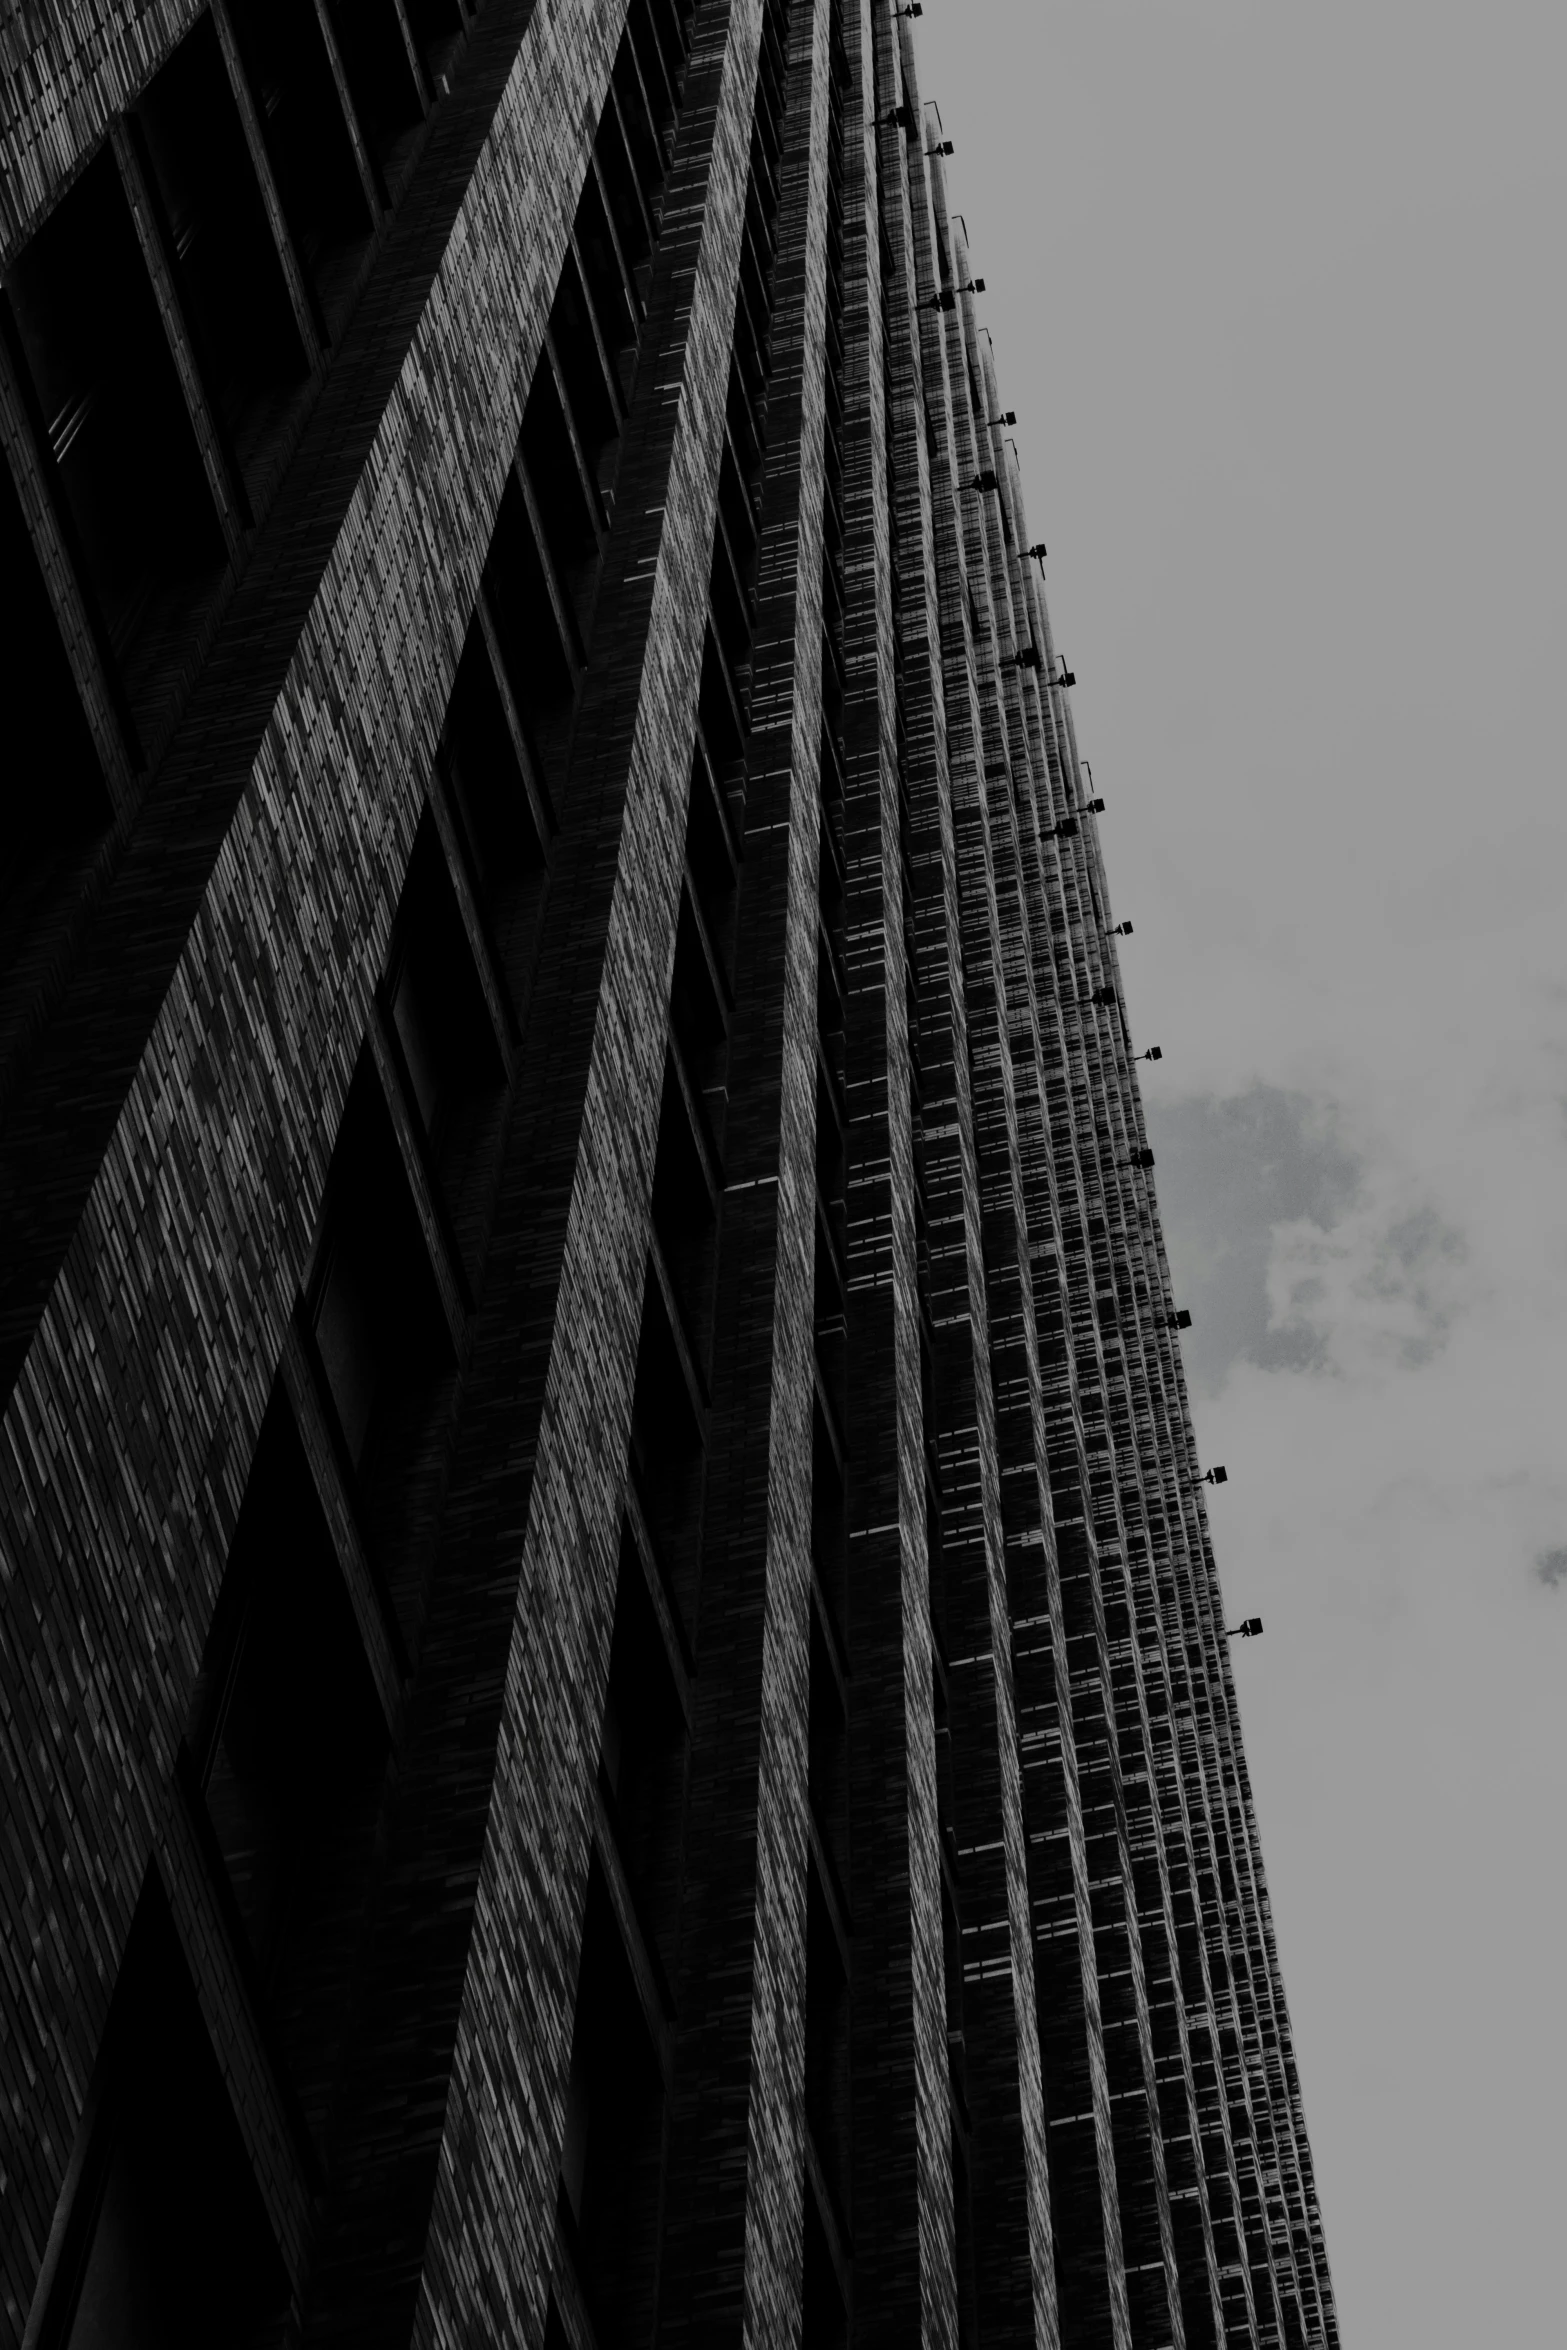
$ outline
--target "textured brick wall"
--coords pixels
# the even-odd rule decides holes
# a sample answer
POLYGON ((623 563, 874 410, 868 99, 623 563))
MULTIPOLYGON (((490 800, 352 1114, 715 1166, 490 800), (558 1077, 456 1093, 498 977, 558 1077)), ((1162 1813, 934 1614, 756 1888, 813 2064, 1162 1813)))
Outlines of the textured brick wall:
MULTIPOLYGON (((1045 1608, 1056 1662, 1057 1704, 1071 1737, 1066 1803, 1082 1823, 1084 1873, 1074 1887, 1089 2028, 1103 2050, 1110 2147, 1100 2144, 1101 2178, 1114 2181, 1114 2223, 1128 2284, 1127 2337, 1159 2341, 1181 2330, 1168 2305, 1174 2270, 1160 2135, 1154 2118, 1149 2016, 1127 1838, 1122 1744, 1113 1689, 1103 1547, 1117 1532, 1105 1509, 1102 1437, 1094 1424, 1091 1379, 1094 1283, 1085 1248, 1094 1213, 1081 1202, 1065 1229, 1083 1236, 1075 1296, 1065 1305, 1077 1358, 1068 1409, 1052 1426, 1046 1407, 1040 1332, 1040 1292, 1049 1285, 1041 1257, 1061 1254, 1062 1230, 1046 1125, 1039 1002, 1028 947, 1031 928, 1017 820, 1016 770, 1009 759, 1000 680, 1015 673, 1012 633, 993 594, 987 538, 996 498, 981 482, 994 454, 971 396, 970 354, 974 327, 968 255, 947 211, 938 171, 933 204, 945 279, 959 292, 945 326, 954 444, 953 588, 944 602, 949 665, 969 673, 968 635, 977 623, 968 750, 968 840, 981 955, 995 978, 986 1045, 996 1064, 992 1193, 999 1230, 990 1270, 1003 1299, 992 1319, 1008 1335, 1009 1374, 997 1376, 1016 1416, 1010 1459, 1020 1467, 1033 1455, 1036 1489, 1020 1476, 1012 1483, 1013 1596, 1020 1619, 1045 1608)), ((1111 2321, 1120 2324, 1111 2267, 1111 2321)))
MULTIPOLYGON (((1116 1719, 1130 1803, 1140 1807, 1132 1838, 1140 1929, 1148 1961, 1161 2131, 1176 2233, 1187 2331, 1207 2340, 1219 2322, 1216 2255, 1198 2140, 1201 2127, 1178 1957, 1173 1888, 1190 1874, 1186 1793, 1167 1742, 1174 1707, 1160 1617, 1143 1590, 1129 1591, 1123 1564, 1146 1538, 1139 1458, 1118 1458, 1115 1509, 1126 1514, 1111 1521, 1112 1610, 1118 1626, 1139 1613, 1135 1639, 1121 1634, 1116 1719), (1148 1814, 1157 1791, 1161 1807, 1157 1821, 1148 1814)), ((1056 1194, 1069 1196, 1078 1225, 1087 1222, 1078 1164, 1099 1151, 1096 1131, 1078 1132, 1078 1085, 1065 1082, 1074 1046, 1093 1031, 1079 1010, 1073 938, 1090 954, 1093 982, 1105 979, 1096 951, 1107 923, 1102 898, 1072 925, 1063 895, 1062 874, 1071 847, 1047 838, 1054 817, 1037 672, 1014 669, 1007 677, 1007 725, 1014 775, 1026 781, 1016 797, 1021 860, 1052 1132, 1056 1194)), ((1001 489, 988 534, 988 560, 997 608, 1008 615, 1002 633, 1009 645, 1031 646, 1037 635, 1024 549, 1028 544, 1014 457, 997 432, 991 438, 1001 489)), ((1085 1359, 1113 1387, 1117 1361, 1129 1362, 1149 1310, 1144 1288, 1141 1307, 1064 1360, 1063 1371, 1073 1383, 1085 1359)), ((1106 1195, 1125 1254, 1118 1267, 1122 1289, 1138 1260, 1123 1207, 1131 1140, 1116 1133, 1106 1195)), ((967 347, 987 416, 1000 414, 1000 399, 987 339, 968 333, 967 347)), ((1139 1397, 1116 1424, 1118 1442, 1146 1427, 1146 1405, 1139 1397)), ((1048 1318, 1093 1327, 1060 1290, 1048 1318)), ((1044 1262, 1051 1280, 1063 1257, 1058 1214, 1044 1262)), ((1202 1946, 1187 1916, 1188 1942, 1201 1974, 1202 1946)), ((1233 2170, 1228 2134, 1220 2128, 1218 2143, 1233 2170)), ((1118 1014, 1107 1010, 1105 1023, 1119 1035, 1118 1014)))
POLYGON ((396 903, 426 772, 519 421, 619 26, 618 6, 541 10, 523 36, 244 785, 77 1229, 7 1408, 0 1457, 0 1665, 9 1892, 3 2027, 3 2252, 7 2330, 21 2331, 142 1873, 163 1815, 170 1769, 292 1295, 316 1220, 327 1162, 396 903))
POLYGON ((773 314, 767 465, 761 515, 741 893, 698 1652, 699 1668, 679 2000, 681 2016, 663 2328, 669 2342, 787 2343, 798 2336, 802 2264, 808 1663, 813 1325, 817 843, 819 785, 827 0, 806 0, 791 11, 773 314))
POLYGON ((914 1194, 908 968, 901 862, 882 289, 876 64, 879 13, 864 0, 843 12, 850 85, 845 108, 845 538, 847 683, 845 725, 850 1172, 848 1181, 850 1560, 854 1685, 852 1830, 855 1850, 854 2091, 854 2230, 856 2287, 870 2337, 942 2346, 957 2341, 954 2217, 942 1933, 914 1194))
POLYGON ((938 1336, 944 1523, 954 1685, 954 1769, 960 1780, 958 1842, 965 1875, 965 2016, 969 2026, 970 2097, 975 2116, 973 2210, 981 2325, 1002 2339, 1052 2339, 1055 2297, 1024 1836, 1022 1774, 1007 1593, 1001 1474, 981 1186, 980 1096, 973 1072, 971 964, 964 937, 949 677, 943 655, 939 586, 940 536, 952 499, 942 343, 925 330, 934 284, 928 162, 911 42, 902 24, 885 56, 878 108, 897 293, 889 326, 902 546, 904 690, 916 838, 922 1046, 927 1075, 925 1113, 938 1336), (898 108, 908 108, 909 132, 892 127, 898 108), (934 457, 927 452, 927 422, 934 426, 934 457))

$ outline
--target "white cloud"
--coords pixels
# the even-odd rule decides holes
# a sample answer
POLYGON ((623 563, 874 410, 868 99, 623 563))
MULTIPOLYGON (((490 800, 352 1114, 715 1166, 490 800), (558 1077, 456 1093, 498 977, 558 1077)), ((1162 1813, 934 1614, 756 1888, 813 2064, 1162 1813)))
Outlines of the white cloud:
POLYGON ((1442 1350, 1463 1300, 1469 1253, 1464 1237, 1426 1201, 1377 1198, 1375 1185, 1329 1230, 1304 1217, 1274 1226, 1267 1278, 1272 1363, 1286 1366, 1292 1358, 1348 1376, 1420 1367, 1442 1350))

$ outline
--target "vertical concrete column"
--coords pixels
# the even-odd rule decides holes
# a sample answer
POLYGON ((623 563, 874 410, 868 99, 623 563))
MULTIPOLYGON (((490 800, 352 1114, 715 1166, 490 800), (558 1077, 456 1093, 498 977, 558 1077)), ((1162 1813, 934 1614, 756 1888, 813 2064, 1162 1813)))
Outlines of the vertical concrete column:
MULTIPOLYGON (((1222 1605, 1214 1582, 1189 1421, 1182 1398, 1177 1502, 1183 1521, 1196 1528, 1196 1543, 1188 1545, 1198 1617, 1202 1677, 1210 1685, 1204 1708, 1208 1749, 1218 1764, 1213 1926, 1224 1943, 1223 1971, 1230 1997, 1219 2040, 1225 2056, 1253 2306, 1259 2339, 1287 2339, 1302 2328, 1300 2287, 1286 2206, 1292 2151, 1279 2143, 1288 2107, 1268 2065, 1278 2034, 1252 1860, 1256 1842, 1223 1631, 1222 1605)), ((1066 789, 1080 799, 1083 794, 1069 703, 1053 688, 1066 789)), ((1100 903, 1105 899, 1092 816, 1064 867, 1074 882, 1092 866, 1100 903)), ((1156 1232, 1150 1179, 1140 1170, 1129 1178, 1136 1201, 1131 1213, 1141 1228, 1156 1232)), ((1105 945, 1094 927, 1093 952, 1100 957, 1105 945)), ((1161 1293, 1168 1296, 1168 1276, 1161 1259, 1161 1293)), ((1139 1111, 1135 1135, 1145 1142, 1139 1111)))
MULTIPOLYGON (((1058 1557, 1058 1456, 1047 1445, 1031 1267, 1049 1220, 1048 1177, 1038 1119, 1038 1052, 1007 864, 1008 780, 980 692, 974 647, 989 652, 988 600, 982 573, 969 571, 966 515, 979 491, 959 329, 950 326, 961 299, 950 275, 939 164, 932 169, 921 152, 922 205, 916 212, 938 567, 952 795, 963 937, 1012 1643, 1024 1757, 1057 2267, 1064 2337, 1131 2341, 1116 2170, 1112 2097, 1096 1936, 1105 1869, 1092 1866, 1077 1717, 1081 1652, 1100 1637, 1090 1586, 1088 1611, 1068 1612, 1065 1570, 1058 1557)), ((1088 1758, 1097 1766, 1103 1741, 1096 1734, 1088 1758)), ((1096 1802, 1091 1824, 1099 1834, 1104 1806, 1096 1802)))
MULTIPOLYGON (((1080 882, 1082 833, 1074 840, 1055 844, 1051 887, 1063 933, 1073 941, 1070 963, 1063 969, 1063 986, 1082 1002, 1067 1057, 1068 1082, 1062 1089, 1063 1115, 1073 1119, 1090 1100, 1093 1081, 1087 1047, 1096 1032, 1091 996, 1106 980, 1097 913, 1085 905, 1080 882)), ((1075 811, 1080 824, 1091 827, 1091 818, 1082 812, 1083 784, 1066 736, 1068 713, 1064 695, 1053 683, 1056 657, 1047 614, 1034 582, 1029 587, 1036 637, 1044 655, 1046 685, 1039 699, 1049 775, 1048 808, 1051 822, 1075 811)), ((1221 2125, 1218 2144, 1209 2143, 1208 2174, 1222 2213, 1233 2179, 1245 2201, 1249 2163, 1255 2200, 1254 2132, 1248 2108, 1234 2108, 1221 2125)), ((1241 2338, 1251 2340, 1255 2314, 1251 2289, 1234 2261, 1218 2260, 1229 2323, 1242 2327, 1241 2338)), ((1107 1165, 1104 1141, 1092 1119, 1084 1129, 1086 1158, 1100 1201, 1123 1180, 1119 1170, 1107 1165)), ((1176 1480, 1178 1510, 1191 1506, 1189 1490, 1194 1472, 1188 1469, 1176 1480)), ((1231 2063, 1226 2072, 1226 2098, 1232 2101, 1237 2079, 1231 2063)), ((1119 1021, 1119 1011, 1107 1011, 1112 1024, 1119 1021)))
POLYGON ((855 1937, 851 2037, 854 2112, 853 2217, 857 2344, 956 2344, 954 2224, 915 1223, 908 973, 901 858, 874 44, 871 0, 844 0, 845 494, 846 645, 845 808, 847 962, 850 1602, 853 1707, 850 1734, 855 1937))
MULTIPOLYGON (((1151 1802, 1156 1801, 1163 1866, 1157 1888, 1149 1878, 1138 1898, 1154 2005, 1160 2100, 1188 2340, 1209 2340, 1233 2321, 1249 2341, 1254 2320, 1245 2266, 1214 2235, 1233 2225, 1238 2198, 1234 2150, 1213 2048, 1211 1987, 1198 1907, 1194 1840, 1208 1833, 1198 1782, 1195 1827, 1179 1749, 1178 1716, 1186 1704, 1183 1657, 1172 1662, 1152 1560, 1163 1529, 1162 1472, 1143 1345, 1152 1320, 1169 1346, 1163 1282, 1152 1307, 1142 1225, 1130 1196, 1136 1180, 1130 1153, 1146 1138, 1122 1125, 1123 1102, 1136 1097, 1119 1005, 1080 1015, 1075 1032, 1089 1066, 1085 1082, 1106 1087, 1099 1130, 1077 1139, 1073 1149, 1096 1167, 1104 1201, 1108 1284, 1114 1287, 1113 1323, 1101 1351, 1122 1538, 1117 1564, 1137 1636, 1132 1661, 1139 1681, 1151 1802)), ((1084 812, 1081 835, 1041 850, 1047 890, 1058 926, 1080 939, 1089 992, 1117 982, 1102 875, 1094 879, 1095 830, 1084 812)), ((1051 805, 1046 738, 1053 744, 1052 691, 1031 671, 1022 682, 1019 701, 1049 825, 1051 805)), ((1019 636, 1039 635, 1032 602, 1038 592, 1014 551, 1019 636)), ((1029 543, 1014 465, 1002 469, 1014 550, 1029 543)), ((1073 1092, 1061 1086, 1060 1116, 1076 1134, 1073 1092)))
MULTIPOLYGON (((1142 1757, 1122 1769, 1143 1777, 1146 1804, 1157 1813, 1156 1867, 1142 1867, 1138 1903, 1154 2020, 1159 2102, 1183 2317, 1189 2346, 1215 2341, 1221 2326, 1217 2260, 1209 2207, 1197 2080, 1188 2029, 1183 1965, 1198 1969, 1193 1987, 1201 2009, 1209 2003, 1203 1944, 1190 1894, 1192 1833, 1175 1745, 1170 1667, 1159 1606, 1148 1571, 1148 1510, 1142 1482, 1151 1430, 1148 1402, 1137 1385, 1148 1281, 1142 1274, 1143 1306, 1118 1305, 1110 1327, 1097 1334, 1115 1449, 1115 1492, 1128 1637, 1122 1643, 1142 1757), (1176 1907, 1185 1893, 1187 1929, 1183 1942, 1177 1927, 1176 1907), (1115 1408, 1121 1369, 1128 1394, 1124 1414, 1115 1408)), ((1018 649, 1004 686, 1058 1187, 1076 1188, 1078 1153, 1098 1148, 1095 1135, 1079 1136, 1073 1092, 1066 1082, 1067 1022, 1056 972, 1056 941, 1061 943, 1064 982, 1071 982, 1070 924, 1062 886, 1064 843, 1050 838, 1052 811, 1038 671, 1023 656, 1039 650, 1024 548, 1029 544, 1015 457, 996 429, 990 445, 1000 487, 989 552, 1001 643, 1018 649)), ((989 416, 999 413, 1000 399, 988 340, 976 339, 971 351, 989 416)), ((1052 1339, 1066 1375, 1075 1376, 1076 1351, 1065 1342, 1070 1316, 1062 1298, 1052 1339)), ((1128 1238, 1118 1182, 1111 1200, 1128 1268, 1139 1263, 1141 1234, 1128 1238)), ((1206 2110, 1218 2112, 1221 2151, 1234 2171, 1221 2097, 1210 2060, 1206 2110)), ((1117 1160, 1127 1160, 1131 1144, 1123 1138, 1113 1145, 1117 1160)))
POLYGON ((744 2343, 780 2347, 798 2340, 802 2267, 828 0, 797 0, 790 21, 679 1983, 677 2082, 660 2338, 672 2344, 744 2343))
MULTIPOLYGON (((1211 2216, 1219 2233, 1216 2254, 1225 2318, 1225 2339, 1252 2342, 1256 2323, 1244 2237, 1243 2191, 1236 2163, 1255 2172, 1254 2137, 1248 2111, 1238 2110, 1234 2136, 1228 2100, 1233 2083, 1226 2073, 1212 2007, 1198 2010, 1192 2029, 1207 2052, 1205 2077, 1199 2061, 1196 2075, 1212 2079, 1202 2140, 1211 2216)), ((1040 826, 1045 835, 1083 800, 1080 781, 1064 750, 1064 697, 1048 682, 1031 699, 1044 763, 1035 766, 1034 787, 1040 826)), ((1075 869, 1069 843, 1050 839, 1041 847, 1047 904, 1056 957, 1058 996, 1062 1006, 1090 988, 1083 956, 1083 924, 1067 902, 1075 869)), ((1204 1799, 1194 1860, 1195 1928, 1204 1955, 1218 1915, 1217 1865, 1208 1806, 1204 1799)), ((1052 1091, 1052 1120, 1066 1132, 1076 1132, 1080 1103, 1087 1104, 1086 1081, 1078 1056, 1069 1055, 1063 1018, 1052 1091)), ((1189 1490, 1195 1473, 1188 1452, 1164 1452, 1158 1461, 1162 1511, 1177 1529, 1187 1509, 1196 1509, 1189 1490)), ((1176 1758, 1183 1784, 1200 1791, 1207 1783, 1195 1743, 1193 1707, 1186 1684, 1173 1724, 1176 1758)), ((1057 656, 1042 588, 1030 573, 1024 581, 1025 604, 1047 682, 1055 676, 1057 656)), ((1187 1643, 1178 1621, 1166 1615, 1167 1641, 1184 1674, 1187 1643)), ((1231 2010, 1228 1966, 1220 1960, 1213 1993, 1231 2010)), ((1016 504, 1018 545, 1029 543, 1019 494, 1016 504)), ((1201 1977, 1188 1958, 1188 1989, 1200 1994, 1201 1977)))
POLYGON ((963 1928, 962 1985, 974 2269, 981 2333, 986 2342, 1056 2342, 1055 2287, 1019 1740, 1013 1669, 976 1116, 938 579, 935 501, 941 439, 931 430, 932 402, 946 408, 943 382, 929 383, 919 307, 928 297, 929 210, 912 52, 901 26, 885 18, 876 27, 884 230, 891 258, 887 358, 898 522, 905 773, 912 816, 915 918, 935 1366, 935 1408, 950 1675, 956 1847, 963 1928))
MULTIPOLYGON (((1146 1140, 1117 1013, 1105 1008, 1086 1031, 1087 1082, 1110 1115, 1097 1155, 1108 1208, 1127 1236, 1128 1267, 1144 1266, 1143 1362, 1148 1368, 1148 1474, 1159 1491, 1152 1528, 1156 1546, 1169 1557, 1170 1529, 1176 1546, 1158 1590, 1168 1645, 1192 1699, 1175 1715, 1190 1797, 1204 1817, 1194 1850, 1194 1902, 1200 1903, 1213 2010, 1190 2009, 1193 2046, 1209 2045, 1223 2065, 1228 2114, 1210 2114, 1203 2142, 1229 2340, 1274 2339, 1292 2327, 1315 2340, 1331 2321, 1331 2307, 1296 2244, 1312 2242, 1303 2175, 1282 2072, 1272 2053, 1278 2045, 1261 1903, 1250 1870, 1237 1732, 1223 1721, 1227 1671, 1216 1595, 1196 1591, 1193 1576, 1212 1586, 1191 1435, 1176 1355, 1163 1321, 1169 1287, 1147 1178, 1123 1173, 1120 1162, 1146 1140), (1225 2250, 1229 2233, 1239 2224, 1245 2249, 1225 2250)), ((1095 825, 1085 814, 1082 837, 1060 856, 1088 985, 1114 984, 1115 968, 1099 909, 1107 907, 1095 825)), ((1066 698, 1047 682, 1040 710, 1061 805, 1080 801, 1082 788, 1066 698)), ((1056 667, 1043 600, 1031 582, 1029 591, 1051 678, 1056 667)), ((1201 1972, 1188 1960, 1189 1991, 1200 1991, 1201 1972)))
MULTIPOLYGON (((1005 976, 1004 1032, 1011 1077, 1010 1123, 1026 1242, 1021 1261, 1017 1341, 1028 1383, 1043 1403, 1041 1303, 1057 1334, 1064 1411, 1050 1448, 1049 1487, 1071 1675, 1072 1715, 1093 1898, 1094 1948, 1111 2104, 1118 2202, 1133 2343, 1179 2341, 1182 2333, 1155 2064, 1152 2006, 1140 1916, 1139 1867, 1150 1887, 1155 1921, 1160 1921, 1165 1865, 1148 1787, 1145 1696, 1126 1602, 1112 1432, 1107 1424, 1105 1354, 1116 1325, 1102 1326, 1113 1280, 1091 1123, 1081 1148, 1071 1126, 1053 1136, 1047 1131, 1041 1041, 1044 1010, 1035 993, 1038 904, 1022 828, 1029 774, 1027 745, 1015 723, 1019 677, 1004 548, 1001 491, 985 395, 992 390, 968 292, 971 272, 962 225, 948 217, 940 169, 933 177, 936 225, 955 306, 945 313, 965 609, 954 637, 974 675, 983 770, 976 794, 986 837, 992 916, 1005 976), (1057 1199, 1082 1245, 1064 1254, 1070 1277, 1062 1297, 1063 1234, 1057 1199)), ((1078 1062, 1093 1009, 1074 1000, 1066 1019, 1078 1062)), ((1015 1609, 1032 1614, 1023 1596, 1034 1560, 1025 1547, 1012 1570, 1015 1609)))
POLYGON ((390 2338, 407 2242, 414 2246, 413 2339, 425 2344, 542 2338, 607 1661, 672 966, 760 27, 760 0, 711 0, 698 13, 621 470, 597 632, 567 782, 465 1405, 365 2001, 368 2018, 339 2172, 349 2184, 329 2218, 314 2293, 317 2335, 390 2338))

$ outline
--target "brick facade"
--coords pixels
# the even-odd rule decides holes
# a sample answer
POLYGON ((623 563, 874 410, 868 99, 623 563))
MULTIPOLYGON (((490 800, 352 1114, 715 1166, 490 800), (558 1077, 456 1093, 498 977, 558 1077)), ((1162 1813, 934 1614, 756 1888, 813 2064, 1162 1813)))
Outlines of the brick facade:
POLYGON ((4 550, 37 710, 20 735, 28 813, 0 880, 0 1884, 0 2334, 39 2347, 193 2323, 258 2342, 1336 2346, 1337 2329, 1087 778, 907 15, 859 0, 306 0, 137 9, 14 10, 2 36, 4 550), (94 309, 83 290, 107 250, 135 260, 94 309))

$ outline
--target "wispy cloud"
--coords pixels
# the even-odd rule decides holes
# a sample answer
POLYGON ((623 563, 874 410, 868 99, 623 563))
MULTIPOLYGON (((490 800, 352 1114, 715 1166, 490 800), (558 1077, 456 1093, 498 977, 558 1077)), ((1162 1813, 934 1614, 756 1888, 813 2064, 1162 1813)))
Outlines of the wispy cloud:
POLYGON ((1442 1352, 1465 1301, 1465 1279, 1470 1253, 1465 1238, 1430 1202, 1412 1198, 1368 1173, 1346 1211, 1327 1227, 1304 1217, 1272 1226, 1267 1281, 1270 1312, 1267 1345, 1254 1357, 1267 1367, 1320 1369, 1341 1375, 1420 1369, 1442 1352))
POLYGON ((1362 1376, 1417 1370, 1440 1355, 1470 1291, 1470 1250, 1464 1232, 1366 1139, 1358 1138, 1347 1110, 1327 1097, 1256 1083, 1231 1096, 1201 1095, 1149 1107, 1176 1287, 1195 1317, 1187 1368, 1199 1390, 1215 1395, 1242 1362, 1270 1372, 1362 1376))

